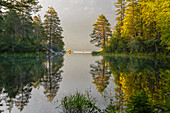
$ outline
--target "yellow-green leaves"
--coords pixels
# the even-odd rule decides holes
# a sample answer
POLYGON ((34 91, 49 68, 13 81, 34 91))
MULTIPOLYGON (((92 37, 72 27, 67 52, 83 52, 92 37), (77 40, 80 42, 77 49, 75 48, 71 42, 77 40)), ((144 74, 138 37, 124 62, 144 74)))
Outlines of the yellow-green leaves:
POLYGON ((90 42, 93 44, 95 44, 95 46, 105 48, 106 43, 108 46, 108 37, 111 36, 111 25, 103 14, 101 14, 97 20, 97 21, 94 25, 93 23, 94 28, 93 31, 90 36, 91 36, 91 38, 90 42))
POLYGON ((170 1, 168 0, 125 0, 117 0, 115 7, 117 8, 116 13, 118 16, 116 19, 117 23, 114 30, 115 32, 113 38, 111 39, 111 43, 108 49, 106 49, 112 52, 125 52, 130 53, 134 52, 155 53, 153 54, 160 53, 167 54, 170 49, 170 1), (125 8, 125 4, 127 4, 126 6, 125 8))

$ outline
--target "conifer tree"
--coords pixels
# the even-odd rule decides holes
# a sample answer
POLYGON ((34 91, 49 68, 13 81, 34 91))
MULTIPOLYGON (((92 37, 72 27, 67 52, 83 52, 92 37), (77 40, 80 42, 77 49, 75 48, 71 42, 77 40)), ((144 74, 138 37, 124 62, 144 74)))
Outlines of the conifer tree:
POLYGON ((136 37, 137 31, 136 32, 137 28, 136 30, 136 24, 138 24, 138 20, 137 22, 138 19, 136 19, 137 15, 137 7, 138 9, 136 0, 127 0, 127 2, 129 2, 127 6, 126 5, 127 10, 126 8, 126 14, 125 12, 126 16, 123 21, 124 25, 123 26, 123 30, 121 31, 122 35, 122 36, 126 37, 128 36, 132 38, 136 37))
POLYGON ((0 41, 2 38, 2 32, 3 30, 2 31, 3 27, 2 29, 3 20, 2 16, 1 5, 0 8, 0 41))
POLYGON ((33 17, 34 29, 34 38, 35 40, 40 42, 41 40, 41 43, 44 37, 44 29, 42 21, 40 15, 36 16, 33 17))
POLYGON ((125 16, 125 4, 126 4, 125 0, 117 0, 117 2, 115 4, 116 8, 118 8, 116 11, 116 15, 118 15, 120 16, 116 18, 117 22, 116 27, 115 25, 116 30, 115 28, 117 36, 118 37, 120 38, 121 36, 121 29, 122 31, 121 27, 123 26, 123 20, 125 16))
POLYGON ((54 9, 53 7, 49 7, 49 9, 46 13, 44 17, 45 17, 44 23, 44 27, 46 35, 47 35, 48 39, 47 38, 49 45, 49 49, 54 49, 55 51, 59 51, 63 50, 64 43, 62 39, 63 39, 62 33, 63 31, 61 26, 60 25, 60 20, 57 13, 54 9))
POLYGON ((103 14, 101 14, 97 20, 98 20, 94 25, 93 23, 94 28, 92 33, 91 36, 90 34, 91 38, 90 42, 93 44, 95 44, 95 46, 105 48, 106 46, 107 43, 108 45, 108 39, 112 32, 111 31, 111 25, 103 14))
POLYGON ((18 3, 20 6, 19 11, 18 11, 21 16, 21 32, 22 36, 21 34, 22 38, 28 37, 27 36, 29 33, 26 32, 29 31, 29 27, 31 23, 28 22, 31 21, 32 18, 31 15, 32 12, 38 12, 41 8, 41 6, 37 4, 39 3, 38 0, 29 0, 27 1, 23 0, 19 0, 21 1, 18 3))
MULTIPOLYGON (((33 12, 31 11, 35 12, 38 12, 41 7, 41 5, 38 5, 39 1, 37 0, 0 0, 0 6, 4 6, 3 7, 10 10, 22 12, 24 10, 28 10, 26 11, 33 12)), ((1 10, 1 7, 0 8, 1 10)))

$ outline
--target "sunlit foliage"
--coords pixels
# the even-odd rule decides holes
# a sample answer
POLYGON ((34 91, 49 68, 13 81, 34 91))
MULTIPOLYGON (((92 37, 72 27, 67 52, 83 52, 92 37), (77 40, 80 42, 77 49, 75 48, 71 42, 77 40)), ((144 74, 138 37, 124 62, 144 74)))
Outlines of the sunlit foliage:
POLYGON ((170 19, 170 10, 169 6, 170 2, 169 0, 127 0, 126 2, 123 0, 118 0, 116 3, 116 7, 118 8, 116 12, 117 12, 118 17, 116 18, 117 22, 116 26, 115 26, 113 35, 108 48, 105 49, 105 52, 120 53, 143 53, 162 54, 166 54, 166 56, 169 52, 170 40, 170 23, 169 25, 170 19), (127 4, 126 6, 124 5, 127 4))
POLYGON ((48 45, 49 49, 52 49, 56 51, 60 51, 63 50, 64 46, 64 43, 62 39, 63 39, 62 33, 63 31, 61 26, 60 25, 60 21, 59 17, 57 13, 54 9, 53 7, 49 7, 49 8, 44 17, 45 18, 44 23, 44 28, 47 39, 46 38, 48 45))
POLYGON ((101 14, 97 20, 97 21, 94 25, 93 23, 94 28, 93 31, 90 36, 91 36, 91 41, 89 41, 93 44, 95 44, 95 46, 103 48, 107 47, 105 46, 108 45, 108 42, 111 35, 111 25, 103 14, 101 14))

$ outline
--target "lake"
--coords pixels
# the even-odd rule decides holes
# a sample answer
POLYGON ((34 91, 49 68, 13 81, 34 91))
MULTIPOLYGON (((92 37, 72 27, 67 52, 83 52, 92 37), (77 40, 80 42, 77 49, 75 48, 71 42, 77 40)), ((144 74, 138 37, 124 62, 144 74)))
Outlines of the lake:
POLYGON ((32 57, 10 56, 0 57, 0 113, 54 113, 63 112, 58 107, 62 98, 67 95, 73 94, 77 91, 82 92, 88 91, 97 100, 96 104, 100 109, 105 109, 108 104, 113 100, 117 106, 119 106, 118 112, 123 111, 124 113, 125 103, 126 99, 130 98, 133 93, 139 91, 146 91, 148 96, 151 100, 152 104, 155 104, 158 108, 163 109, 168 104, 166 100, 169 98, 170 92, 169 94, 170 70, 170 59, 141 58, 132 57, 128 56, 93 56, 89 54, 74 53, 70 55, 66 54, 63 56, 61 55, 53 57, 35 57, 37 58, 32 57))

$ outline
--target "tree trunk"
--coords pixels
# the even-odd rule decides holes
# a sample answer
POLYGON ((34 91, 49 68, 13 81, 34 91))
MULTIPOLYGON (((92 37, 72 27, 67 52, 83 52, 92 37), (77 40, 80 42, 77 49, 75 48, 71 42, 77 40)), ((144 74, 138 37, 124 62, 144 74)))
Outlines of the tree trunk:
MULTIPOLYGON (((22 21, 22 40, 24 37, 24 18, 22 21)), ((22 18, 23 18, 23 17, 22 16, 22 18)))
POLYGON ((103 37, 104 43, 103 41, 104 45, 103 43, 105 49, 105 44, 106 40, 105 37, 106 39, 105 34, 105 28, 104 30, 105 26, 103 24, 103 37))
POLYGON ((104 49, 105 47, 105 43, 106 41, 105 36, 105 32, 103 37, 104 41, 104 49))
POLYGON ((52 86, 52 73, 51 60, 49 55, 49 83, 50 87, 49 85, 50 89, 48 90, 50 90, 50 94, 51 94, 52 86))
POLYGON ((51 48, 51 34, 52 30, 51 32, 52 28, 52 16, 51 14, 51 18, 50 27, 50 32, 49 45, 49 55, 51 51, 50 52, 51 48))
POLYGON ((133 13, 133 21, 134 33, 134 37, 136 37, 136 28, 134 22, 135 11, 134 0, 132 0, 133 13))
POLYGON ((105 61, 103 61, 103 78, 105 75, 105 61))

